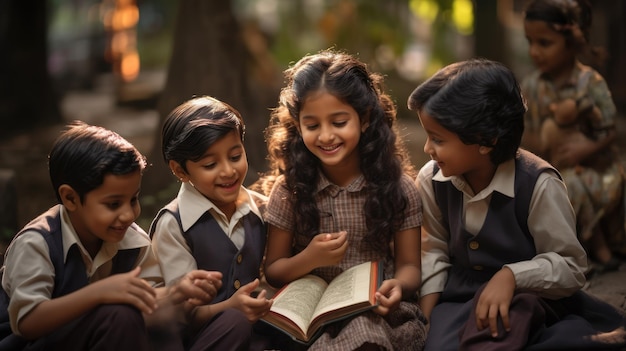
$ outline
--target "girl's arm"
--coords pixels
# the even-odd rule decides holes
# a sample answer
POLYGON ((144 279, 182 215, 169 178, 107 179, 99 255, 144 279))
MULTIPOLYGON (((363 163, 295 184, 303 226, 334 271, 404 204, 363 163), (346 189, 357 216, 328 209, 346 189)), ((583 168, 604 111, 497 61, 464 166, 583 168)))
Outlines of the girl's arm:
POLYGON ((304 250, 292 256, 293 233, 270 224, 269 229, 266 259, 265 264, 265 272, 268 283, 275 287, 280 287, 311 272, 315 268, 339 263, 342 259, 348 244, 346 232, 319 234, 315 236, 304 250))
POLYGON ((425 317, 429 322, 432 311, 437 303, 441 293, 433 293, 420 297, 419 302, 420 307, 425 317))
POLYGON ((398 232, 395 236, 394 240, 395 264, 395 278, 401 282, 402 286, 402 292, 404 298, 414 297, 421 283, 421 228, 417 227, 398 232))
POLYGON ((394 278, 385 280, 380 287, 376 295, 379 305, 375 310, 378 314, 385 315, 397 308, 402 299, 408 299, 415 298, 417 290, 420 286, 421 276, 420 241, 420 228, 416 227, 398 232, 394 237, 394 248, 395 270, 394 278))

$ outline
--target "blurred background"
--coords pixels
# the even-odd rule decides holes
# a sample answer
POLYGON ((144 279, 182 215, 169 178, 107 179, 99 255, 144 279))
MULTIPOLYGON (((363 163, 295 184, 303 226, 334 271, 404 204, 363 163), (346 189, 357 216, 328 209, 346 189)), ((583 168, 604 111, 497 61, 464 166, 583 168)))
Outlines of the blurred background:
MULTIPOLYGON (((145 174, 141 199, 143 210, 139 223, 146 231, 157 210, 175 196, 179 186, 161 159, 159 129, 162 119, 177 105, 195 95, 210 95, 227 102, 242 112, 247 126, 246 143, 250 168, 246 184, 252 183, 265 168, 266 154, 263 132, 284 82, 282 71, 305 54, 332 47, 356 55, 373 69, 385 75, 388 91, 398 104, 398 117, 416 167, 420 167, 426 160, 422 150, 423 136, 416 117, 406 109, 406 98, 417 85, 440 68, 454 61, 479 56, 501 61, 513 69, 520 79, 531 71, 522 24, 524 0, 272 0, 46 0, 40 1, 2 0, 0 4, 0 215, 0 240, 9 238, 30 219, 55 204, 54 192, 48 180, 46 158, 53 141, 66 123, 78 119, 114 130, 135 144, 152 165, 145 174)), ((591 0, 594 12, 591 43, 604 48, 610 54, 604 65, 596 68, 607 80, 622 120, 626 104, 626 2, 619 0, 591 0)))

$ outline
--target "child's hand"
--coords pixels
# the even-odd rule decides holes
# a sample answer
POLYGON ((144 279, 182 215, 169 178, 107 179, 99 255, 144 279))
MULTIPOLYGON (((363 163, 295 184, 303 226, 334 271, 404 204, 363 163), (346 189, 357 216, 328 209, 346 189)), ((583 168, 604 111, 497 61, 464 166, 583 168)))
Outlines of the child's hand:
POLYGON ((222 273, 217 271, 194 270, 189 272, 180 278, 170 287, 169 292, 173 303, 177 304, 184 301, 194 306, 202 305, 210 303, 217 294, 222 285, 222 273))
POLYGON ((256 298, 251 295, 258 287, 260 283, 258 278, 255 280, 239 288, 229 300, 235 305, 233 307, 238 309, 244 313, 249 321, 252 323, 256 322, 268 312, 273 303, 273 300, 269 300, 265 298, 266 294, 266 290, 264 289, 258 294, 256 298))
POLYGON ((504 267, 492 277, 480 295, 477 303, 475 312, 476 316, 476 324, 479 330, 489 327, 493 337, 498 337, 497 322, 498 315, 502 318, 503 325, 506 331, 510 331, 509 314, 509 308, 512 300, 516 285, 513 273, 509 268, 504 267))
POLYGON ((555 103, 551 103, 549 107, 550 111, 553 113, 555 121, 561 126, 570 124, 575 122, 578 112, 575 99, 568 98, 555 103))
POLYGON ((376 293, 376 298, 379 304, 374 310, 377 314, 382 315, 386 315, 396 309, 399 305, 401 301, 402 295, 402 285, 398 279, 389 279, 382 282, 380 287, 376 293))
POLYGON ((328 266, 338 264, 343 258, 348 246, 347 235, 347 231, 342 231, 335 233, 325 233, 316 235, 306 248, 307 254, 316 261, 318 267, 328 266))
POLYGON ((143 279, 139 278, 141 267, 137 267, 128 273, 116 274, 88 285, 91 288, 97 293, 101 304, 127 304, 132 305, 144 313, 150 314, 157 308, 156 297, 156 291, 148 282, 143 279))

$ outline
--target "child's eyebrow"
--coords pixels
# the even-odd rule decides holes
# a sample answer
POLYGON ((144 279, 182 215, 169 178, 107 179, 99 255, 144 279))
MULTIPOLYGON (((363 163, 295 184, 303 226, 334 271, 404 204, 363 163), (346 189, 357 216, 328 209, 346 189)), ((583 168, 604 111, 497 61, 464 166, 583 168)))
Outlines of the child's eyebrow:
MULTIPOLYGON (((238 149, 244 149, 244 147, 242 143, 241 142, 235 145, 234 145, 228 149, 229 152, 238 149)), ((208 153, 203 154, 201 158, 202 159, 210 157, 212 157, 217 153, 206 152, 208 153)))

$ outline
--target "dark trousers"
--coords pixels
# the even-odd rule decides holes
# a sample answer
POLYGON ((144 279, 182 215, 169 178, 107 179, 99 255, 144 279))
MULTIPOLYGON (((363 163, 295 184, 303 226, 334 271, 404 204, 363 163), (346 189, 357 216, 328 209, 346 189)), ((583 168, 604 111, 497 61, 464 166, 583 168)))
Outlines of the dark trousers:
POLYGON ((151 350, 145 324, 143 317, 140 311, 129 305, 100 305, 76 321, 64 328, 58 333, 51 335, 46 345, 41 345, 43 350, 54 350, 81 351, 88 350, 92 351, 107 350, 131 350, 136 351, 151 350))
POLYGON ((192 329, 185 325, 178 323, 174 323, 170 325, 164 325, 160 328, 152 328, 150 331, 150 337, 154 351, 186 351, 223 350, 227 351, 252 350, 251 346, 251 342, 253 335, 253 328, 251 323, 247 319, 243 313, 235 309, 228 309, 216 315, 199 329, 192 329))

